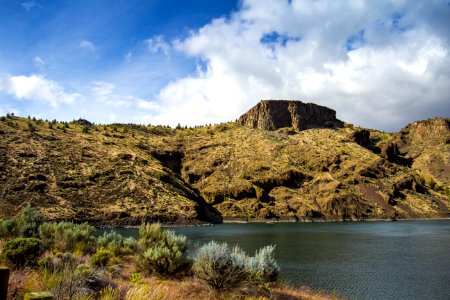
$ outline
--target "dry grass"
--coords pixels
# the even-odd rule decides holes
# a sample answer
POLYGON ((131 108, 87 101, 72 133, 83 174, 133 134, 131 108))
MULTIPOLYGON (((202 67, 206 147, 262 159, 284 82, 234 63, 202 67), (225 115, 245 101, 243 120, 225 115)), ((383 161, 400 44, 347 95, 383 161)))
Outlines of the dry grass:
MULTIPOLYGON (((113 284, 102 289, 97 293, 85 295, 81 299, 120 300, 118 299, 133 300, 173 300, 196 299, 250 299, 254 300, 259 299, 302 299, 315 300, 338 299, 338 296, 330 296, 325 293, 313 291, 305 287, 295 288, 280 284, 269 286, 263 289, 245 288, 236 290, 220 292, 215 291, 204 282, 194 277, 187 277, 179 280, 175 279, 161 279, 157 277, 150 277, 144 278, 140 283, 132 284, 128 281, 124 280, 123 276, 110 282, 113 284)), ((36 271, 28 269, 22 270, 14 270, 11 275, 8 294, 8 300, 23 299, 23 295, 28 292, 45 290, 45 284, 40 273, 36 271)))

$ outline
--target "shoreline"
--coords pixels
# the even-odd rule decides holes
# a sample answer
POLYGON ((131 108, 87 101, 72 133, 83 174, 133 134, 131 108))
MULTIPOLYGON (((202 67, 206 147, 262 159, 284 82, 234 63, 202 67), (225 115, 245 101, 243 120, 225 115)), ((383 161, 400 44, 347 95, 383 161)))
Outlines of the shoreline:
MULTIPOLYGON (((233 219, 225 220, 221 223, 200 223, 188 224, 184 223, 180 224, 172 223, 161 223, 161 226, 166 228, 189 227, 199 227, 212 226, 224 224, 275 224, 298 223, 354 223, 377 222, 390 222, 421 221, 437 221, 450 220, 450 217, 440 217, 436 218, 416 218, 404 219, 406 218, 398 219, 375 219, 353 220, 332 220, 314 219, 298 220, 300 221, 292 220, 265 220, 261 219, 249 220, 243 220, 233 219)), ((118 225, 116 226, 113 224, 102 225, 98 224, 91 224, 99 229, 127 228, 139 228, 141 225, 118 225)), ((90 224, 89 222, 86 223, 90 224)))

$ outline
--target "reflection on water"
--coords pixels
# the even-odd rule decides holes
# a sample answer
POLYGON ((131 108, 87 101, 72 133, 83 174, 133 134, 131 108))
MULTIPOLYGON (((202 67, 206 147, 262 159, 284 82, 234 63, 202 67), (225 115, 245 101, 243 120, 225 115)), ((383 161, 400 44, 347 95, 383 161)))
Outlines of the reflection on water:
MULTIPOLYGON (((236 244, 252 255, 256 249, 268 244, 277 244, 276 257, 281 269, 282 279, 296 285, 305 285, 331 293, 335 292, 353 299, 450 299, 450 220, 434 221, 369 222, 363 223, 291 223, 269 224, 256 223, 248 224, 225 224, 213 226, 172 228, 178 233, 186 235, 190 242, 190 250, 193 255, 197 247, 211 240, 222 241, 232 244, 236 244)), ((138 229, 115 229, 124 235, 138 236, 138 229)))

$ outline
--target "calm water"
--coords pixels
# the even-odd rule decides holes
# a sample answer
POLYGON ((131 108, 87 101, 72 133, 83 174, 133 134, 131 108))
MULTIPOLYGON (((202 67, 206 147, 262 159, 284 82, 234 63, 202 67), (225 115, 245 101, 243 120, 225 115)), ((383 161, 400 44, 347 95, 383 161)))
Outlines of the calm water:
MULTIPOLYGON (((185 235, 189 238, 192 254, 201 245, 211 240, 222 241, 232 244, 237 244, 252 255, 256 249, 268 244, 277 244, 276 258, 281 268, 282 279, 295 285, 303 285, 348 297, 352 299, 450 299, 450 219, 441 221, 411 221, 389 222, 343 223, 226 224, 203 227, 195 227, 173 228, 177 232, 185 235)), ((124 235, 137 236, 137 229, 116 229, 124 235)))

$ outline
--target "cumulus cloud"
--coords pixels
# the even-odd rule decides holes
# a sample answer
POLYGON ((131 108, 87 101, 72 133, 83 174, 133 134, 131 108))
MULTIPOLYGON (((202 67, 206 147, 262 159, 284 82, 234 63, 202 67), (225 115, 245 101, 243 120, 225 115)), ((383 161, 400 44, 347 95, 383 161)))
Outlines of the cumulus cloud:
POLYGON ((145 41, 145 44, 150 52, 153 53, 157 53, 161 52, 165 54, 166 55, 168 55, 170 49, 170 45, 166 42, 164 37, 161 35, 160 35, 150 38, 145 41))
MULTIPOLYGON (((157 95, 158 104, 164 108, 154 119, 159 123, 197 124, 233 120, 261 99, 296 99, 326 105, 335 109, 341 119, 360 125, 388 130, 396 130, 413 120, 436 116, 450 116, 450 87, 449 28, 448 24, 449 6, 442 1, 432 1, 425 6, 415 2, 403 1, 319 1, 307 0, 277 1, 244 0, 239 9, 229 17, 216 19, 194 32, 188 38, 173 42, 175 50, 199 60, 196 74, 168 83, 157 95)), ((169 45, 161 38, 152 39, 148 44, 151 51, 167 51, 169 45)))
POLYGON ((80 48, 83 49, 88 50, 94 52, 96 48, 95 49, 95 45, 91 41, 87 40, 82 40, 79 45, 80 48))
POLYGON ((120 95, 115 92, 115 85, 107 82, 95 82, 92 84, 91 91, 93 96, 95 100, 103 103, 109 106, 109 108, 116 107, 114 108, 129 107, 135 102, 135 97, 131 96, 126 96, 120 95))
POLYGON ((26 76, 20 75, 21 76, 0 75, 0 92, 10 95, 18 99, 37 101, 49 104, 53 107, 57 107, 60 103, 73 103, 80 99, 81 95, 77 93, 69 93, 65 92, 63 87, 60 86, 57 82, 46 79, 44 77, 37 75, 26 76))

